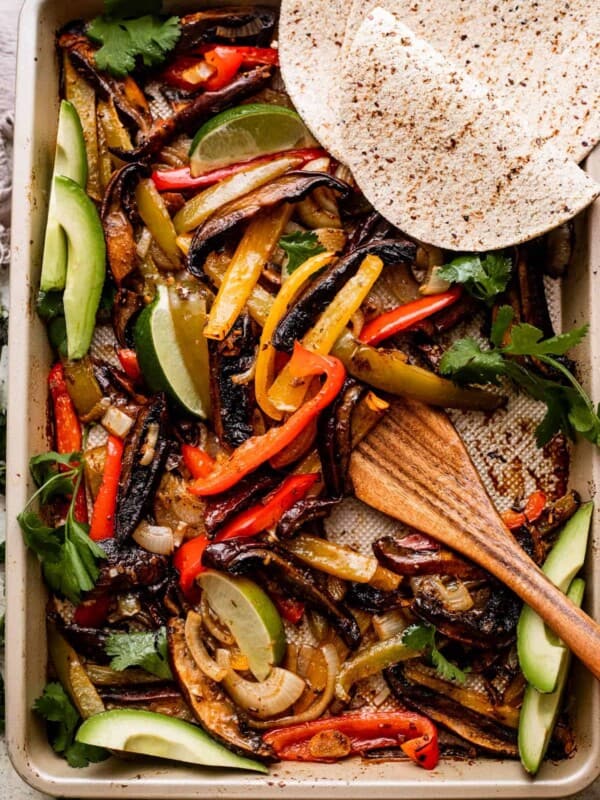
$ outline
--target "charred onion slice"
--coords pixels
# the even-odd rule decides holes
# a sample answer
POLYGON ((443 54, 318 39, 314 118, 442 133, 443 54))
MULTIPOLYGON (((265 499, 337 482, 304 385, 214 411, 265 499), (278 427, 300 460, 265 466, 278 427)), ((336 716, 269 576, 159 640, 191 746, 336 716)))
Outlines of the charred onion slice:
POLYGON ((279 203, 298 201, 317 187, 324 186, 335 190, 345 197, 349 192, 349 186, 326 173, 302 171, 290 171, 270 183, 255 190, 223 206, 218 214, 211 217, 198 228, 192 241, 187 257, 187 267, 191 273, 197 277, 201 277, 203 273, 203 263, 210 250, 214 249, 223 236, 237 225, 254 217, 261 209, 270 208, 279 203))

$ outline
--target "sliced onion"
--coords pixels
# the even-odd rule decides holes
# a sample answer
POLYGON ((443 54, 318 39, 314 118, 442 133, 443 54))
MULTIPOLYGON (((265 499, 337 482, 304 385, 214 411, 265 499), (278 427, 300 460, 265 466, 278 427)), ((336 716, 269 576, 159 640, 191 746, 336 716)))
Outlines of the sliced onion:
POLYGON ((271 718, 285 711, 297 701, 304 691, 305 687, 305 681, 293 672, 279 667, 273 667, 267 678, 260 682, 247 680, 239 675, 231 668, 225 668, 225 664, 230 664, 230 656, 226 651, 218 650, 217 655, 218 666, 225 669, 226 673, 222 680, 222 684, 236 704, 244 710, 261 719, 271 718))
POLYGON ((453 579, 451 583, 446 584, 437 576, 427 576, 421 585, 423 591, 427 592, 432 591, 439 599, 446 609, 453 612, 462 612, 467 611, 473 607, 474 603, 473 599, 466 585, 459 578, 453 579))
POLYGON ((148 254, 149 249, 152 242, 152 235, 147 227, 144 227, 136 245, 136 252, 140 260, 144 260, 148 254))
POLYGON ((202 616, 191 609, 187 615, 185 623, 185 637, 188 648, 194 660, 203 673, 216 682, 221 682, 227 673, 227 668, 220 665, 209 656, 203 641, 203 629, 202 616))
POLYGON ((232 375, 231 378, 232 383, 239 385, 245 385, 249 383, 254 379, 256 370, 256 358, 254 358, 249 368, 243 372, 232 375))
POLYGON ((328 707, 334 698, 335 683, 340 664, 340 660, 335 646, 330 642, 319 647, 327 665, 327 683, 320 697, 310 707, 300 714, 291 715, 266 722, 249 718, 249 724, 253 727, 259 729, 278 727, 285 727, 314 720, 320 717, 328 707))
POLYGON ((171 555, 174 550, 174 539, 172 529, 165 526, 160 526, 152 525, 144 520, 137 527, 132 536, 138 545, 149 552, 161 555, 171 555))
POLYGON ((426 296, 433 295, 445 292, 449 289, 451 284, 447 281, 439 277, 440 266, 437 265, 430 268, 425 281, 419 289, 420 294, 426 296))
POLYGON ((215 619, 211 610, 205 593, 203 593, 201 600, 200 608, 203 624, 211 635, 220 642, 229 646, 234 645, 235 641, 231 633, 223 628, 215 619))
POLYGON ((120 409, 114 406, 110 406, 106 411, 102 418, 101 423, 108 432, 122 439, 126 437, 134 423, 134 420, 120 409))
POLYGON ((156 445, 158 441, 159 427, 158 423, 150 423, 148 429, 146 439, 141 448, 142 456, 139 462, 140 466, 149 466, 152 462, 154 458, 156 445))
POLYGON ((408 624, 404 616, 400 610, 394 609, 378 615, 374 615, 372 619, 374 631, 380 640, 387 639, 398 634, 402 633, 408 624))

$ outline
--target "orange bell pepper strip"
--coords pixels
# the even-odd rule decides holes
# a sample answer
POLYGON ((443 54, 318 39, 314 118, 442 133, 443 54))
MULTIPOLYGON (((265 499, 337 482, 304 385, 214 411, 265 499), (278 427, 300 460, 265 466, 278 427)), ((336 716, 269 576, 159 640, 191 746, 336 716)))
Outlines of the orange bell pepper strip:
POLYGON ((134 381, 139 381, 141 377, 141 372, 135 350, 126 348, 121 348, 117 350, 118 358, 123 370, 130 379, 134 381))
POLYGON ((107 444, 107 452, 105 466, 101 484, 93 508, 89 534, 91 539, 95 541, 114 537, 115 532, 114 524, 118 490, 121 471, 123 450, 124 446, 122 440, 114 435, 110 435, 107 444))
MULTIPOLYGON (((62 363, 58 362, 51 368, 48 377, 48 385, 52 403, 55 428, 55 443, 57 452, 64 454, 81 451, 82 445, 82 434, 80 422, 67 389, 62 363)), ((75 519, 79 522, 85 523, 88 519, 85 492, 83 485, 80 485, 75 499, 74 512, 75 519)))
POLYGON ((333 356, 324 356, 308 351, 296 342, 292 358, 289 363, 292 377, 301 378, 325 374, 325 381, 316 395, 306 402, 281 425, 271 429, 263 435, 250 437, 231 454, 228 459, 218 464, 208 477, 196 479, 189 488, 192 493, 202 497, 217 494, 229 489, 246 476, 290 444, 319 413, 333 401, 340 391, 345 379, 346 371, 341 361, 333 356))
POLYGON ((264 741, 272 746, 277 756, 284 760, 332 763, 344 756, 381 748, 398 746, 417 764, 426 769, 433 769, 439 761, 439 751, 437 729, 427 717, 408 711, 385 711, 372 713, 350 713, 272 730, 264 735, 264 741), (330 733, 338 737, 339 755, 334 755, 325 747, 319 752, 320 739, 324 744, 330 739, 330 733))
POLYGON ((532 493, 527 500, 524 511, 526 519, 529 523, 535 522, 541 515, 546 505, 547 499, 546 495, 541 491, 538 490, 532 493))
POLYGON ((366 344, 375 345, 382 341, 399 332, 409 329, 419 322, 455 303, 462 294, 461 286, 455 286, 446 292, 416 299, 400 306, 375 318, 364 326, 359 337, 360 341, 366 344))

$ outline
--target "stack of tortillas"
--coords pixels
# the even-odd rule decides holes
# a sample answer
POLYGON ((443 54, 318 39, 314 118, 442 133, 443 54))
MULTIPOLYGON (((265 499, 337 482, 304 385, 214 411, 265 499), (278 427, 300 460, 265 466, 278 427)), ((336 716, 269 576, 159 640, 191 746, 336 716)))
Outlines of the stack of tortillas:
POLYGON ((501 248, 534 238, 574 216, 593 201, 600 189, 577 165, 600 139, 600 16, 588 0, 547 0, 522 4, 502 0, 492 3, 482 0, 364 0, 360 2, 283 0, 280 28, 280 52, 283 76, 290 96, 313 133, 334 156, 349 165, 363 193, 388 220, 413 237, 447 249, 480 251, 501 248))

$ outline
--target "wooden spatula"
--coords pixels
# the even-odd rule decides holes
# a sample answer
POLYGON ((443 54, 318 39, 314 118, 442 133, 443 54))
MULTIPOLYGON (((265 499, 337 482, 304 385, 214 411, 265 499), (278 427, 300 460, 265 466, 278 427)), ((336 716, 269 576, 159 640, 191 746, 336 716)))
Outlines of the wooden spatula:
POLYGON ((600 680, 600 626, 573 604, 544 575, 518 544, 497 513, 456 430, 444 413, 413 400, 400 400, 393 403, 389 412, 352 454, 350 472, 356 496, 365 503, 425 533, 468 557, 494 575, 532 607, 595 675, 600 680))

